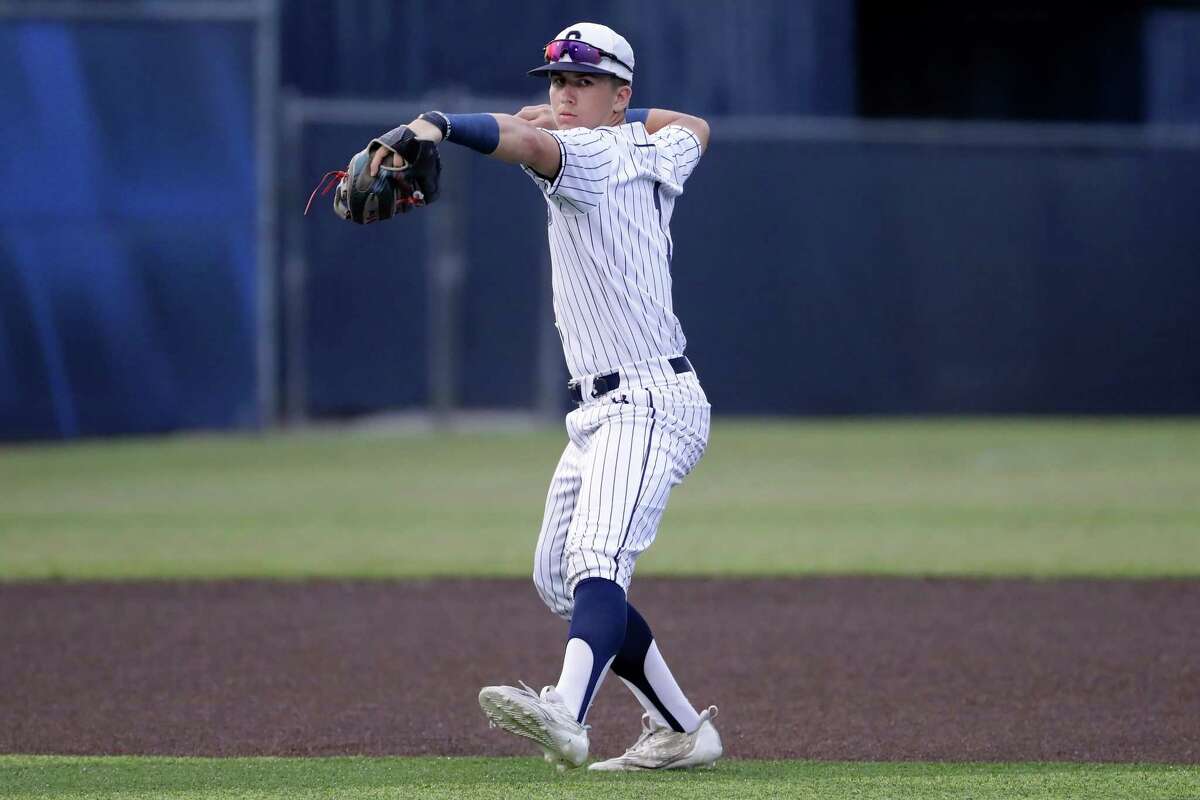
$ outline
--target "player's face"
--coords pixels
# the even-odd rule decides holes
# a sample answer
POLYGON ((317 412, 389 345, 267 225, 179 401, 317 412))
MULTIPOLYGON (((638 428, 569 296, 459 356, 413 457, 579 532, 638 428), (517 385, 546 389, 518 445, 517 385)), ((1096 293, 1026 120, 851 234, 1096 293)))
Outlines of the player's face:
POLYGON ((629 88, 623 86, 619 87, 605 76, 586 73, 563 72, 551 74, 549 93, 550 106, 558 129, 567 129, 581 127, 591 128, 613 124, 620 119, 628 102, 629 88))

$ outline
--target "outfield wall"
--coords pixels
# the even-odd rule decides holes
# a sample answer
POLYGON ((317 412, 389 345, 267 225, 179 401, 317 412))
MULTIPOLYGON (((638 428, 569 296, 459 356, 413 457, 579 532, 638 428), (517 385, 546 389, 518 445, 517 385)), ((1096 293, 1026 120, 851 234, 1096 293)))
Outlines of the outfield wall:
POLYGON ((0 125, 0 350, 0 438, 53 438, 194 428, 251 427, 260 419, 256 396, 257 282, 254 86, 254 28, 241 20, 179 24, 133 18, 76 25, 21 19, 0 23, 0 95, 7 101, 0 125))
MULTIPOLYGON (((1192 413, 1200 410, 1200 226, 1196 225, 1195 190, 1200 184, 1200 152, 1193 129, 1082 128, 717 119, 712 148, 690 182, 673 219, 675 296, 693 356, 718 411, 729 413, 1192 413)), ((95 216, 60 224, 8 216, 0 266, 0 437, 25 438, 250 425, 254 421, 252 236, 243 175, 233 175, 228 197, 202 189, 156 201, 153 187, 103 203, 98 177, 95 216), (151 223, 143 216, 158 203, 168 215, 151 223)), ((299 228, 308 266, 302 338, 283 343, 305 351, 304 414, 316 418, 426 407, 430 402, 430 296, 431 220, 454 205, 465 258, 457 295, 455 403, 468 408, 534 408, 547 357, 553 380, 566 379, 559 355, 546 349, 544 206, 532 184, 515 169, 461 152, 447 153, 447 178, 464 191, 429 213, 363 229, 346 225, 327 211, 327 197, 299 228)), ((312 182, 376 131, 371 126, 323 125, 305 131, 298 172, 312 182)), ((289 197, 284 214, 300 214, 304 197, 289 197)))
MULTIPOLYGON (((1200 226, 1196 225, 1194 190, 1200 183, 1200 149, 1195 133, 1128 127, 1003 126, 716 119, 711 150, 689 183, 673 218, 675 298, 694 360, 719 411, 738 413, 1182 413, 1200 411, 1200 273, 1200 226)), ((309 413, 339 414, 424 404, 428 397, 424 274, 417 266, 429 241, 422 218, 364 230, 351 229, 324 211, 303 229, 312 282, 306 295, 309 413)), ((550 321, 538 304, 545 259, 544 209, 535 188, 515 169, 453 153, 459 184, 471 187, 464 209, 466 262, 462 288, 458 398, 469 407, 528 407, 536 402, 538 337, 550 321)), ((369 130, 323 125, 306 138, 304 167, 315 176, 328 159, 369 135, 369 130)))
MULTIPOLYGON (((282 59, 272 57, 273 3, 19 3, 0 0, 0 94, 13 100, 0 128, 0 305, 0 440, 261 426, 283 408, 292 419, 446 407, 562 410, 563 369, 548 315, 544 208, 534 189, 515 169, 449 150, 444 198, 435 210, 395 223, 358 230, 333 219, 326 208, 301 221, 297 212, 317 178, 394 121, 310 123, 277 161, 294 179, 280 184, 254 148, 272 142, 276 60, 286 81, 306 92, 338 94, 371 72, 370 92, 391 92, 389 64, 348 60, 343 46, 365 21, 392 32, 391 3, 372 0, 369 15, 338 3, 323 10, 285 1, 282 59), (302 45, 327 34, 336 40, 330 52, 302 45)), ((1193 413, 1200 410, 1200 232, 1194 207, 1200 159, 1194 38, 1200 14, 1158 10, 1143 19, 1143 55, 1142 119, 1178 123, 1175 127, 869 122, 810 116, 853 114, 853 19, 841 1, 771 2, 767 18, 738 3, 667 3, 647 14, 632 0, 597 5, 644 43, 638 101, 666 105, 668 96, 712 118, 716 138, 675 214, 675 291, 693 357, 719 411, 733 413, 1193 413), (721 58, 743 59, 748 91, 728 97, 729 81, 689 79, 676 98, 664 56, 679 56, 698 69, 724 30, 742 31, 721 58), (778 104, 766 88, 781 74, 790 89, 778 104), (753 110, 809 115, 762 118, 726 115, 753 110)), ((487 18, 416 17, 402 28, 415 41, 479 42, 487 18)), ((441 74, 476 89, 538 92, 535 81, 486 78, 454 58, 441 74)), ((521 23, 543 28, 566 9, 540 9, 521 23)), ((386 55, 422 64, 427 52, 393 46, 386 55)), ((437 103, 470 99, 440 88, 437 103)))

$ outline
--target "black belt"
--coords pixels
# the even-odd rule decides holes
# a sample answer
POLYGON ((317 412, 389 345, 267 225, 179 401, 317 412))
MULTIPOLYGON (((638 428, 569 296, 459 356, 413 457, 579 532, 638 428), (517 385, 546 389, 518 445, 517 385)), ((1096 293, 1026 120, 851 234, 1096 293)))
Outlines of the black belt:
MULTIPOLYGON (((591 397, 597 398, 620 387, 620 372, 613 372, 605 375, 598 375, 593 379, 591 397)), ((676 374, 692 372, 693 368, 688 359, 684 355, 667 360, 676 374)), ((571 379, 568 383, 568 389, 571 399, 577 403, 582 403, 582 391, 579 381, 571 379)))

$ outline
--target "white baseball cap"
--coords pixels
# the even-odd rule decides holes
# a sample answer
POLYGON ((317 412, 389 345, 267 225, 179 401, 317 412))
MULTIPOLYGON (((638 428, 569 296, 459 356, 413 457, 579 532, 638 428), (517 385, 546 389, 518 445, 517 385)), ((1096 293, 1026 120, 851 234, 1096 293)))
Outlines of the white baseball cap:
POLYGON ((607 26, 589 22, 579 22, 564 29, 547 45, 544 53, 547 63, 529 71, 529 75, 537 76, 553 72, 577 72, 610 74, 631 82, 633 78, 634 56, 632 48, 625 38, 607 26))

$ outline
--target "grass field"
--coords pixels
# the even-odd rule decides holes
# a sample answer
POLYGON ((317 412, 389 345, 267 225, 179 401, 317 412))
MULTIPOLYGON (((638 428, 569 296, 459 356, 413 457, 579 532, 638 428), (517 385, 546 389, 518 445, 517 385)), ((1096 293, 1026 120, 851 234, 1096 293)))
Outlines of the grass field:
MULTIPOLYGON (((833 574, 1075 576, 1190 576, 1200 574, 1200 421, 1099 421, 941 420, 937 421, 717 422, 708 454, 692 477, 674 493, 657 544, 639 564, 639 574, 738 575, 833 574)), ((261 437, 195 437, 3 448, 0 456, 0 579, 84 578, 527 575, 549 477, 565 438, 557 429, 542 432, 451 435, 344 431, 261 437)))
POLYGON ((744 761, 723 763, 716 769, 699 772, 607 775, 577 771, 558 776, 538 759, 205 759, 0 757, 0 796, 30 800, 49 798, 143 798, 186 797, 201 800, 271 800, 353 798, 415 798, 467 800, 486 798, 605 798, 609 800, 696 798, 811 798, 822 800, 885 798, 1008 800, 1015 798, 1107 798, 1168 800, 1198 797, 1199 769, 1158 765, 837 763, 744 761))
MULTIPOLYGON (((717 422, 707 458, 673 497, 659 540, 639 566, 639 574, 742 575, 841 574, 1136 577, 1200 575, 1200 421, 941 420, 937 421, 717 422)), ((559 431, 456 435, 344 430, 258 437, 193 437, 0 448, 0 580, 344 576, 349 577, 526 576, 548 481, 565 436, 559 431)), ((25 798, 508 798, 917 798, 1200 798, 1200 768, 1141 765, 844 763, 727 761, 702 773, 607 776, 578 772, 560 776, 533 759, 191 759, 37 757, 0 755, 0 797, 25 798)))

